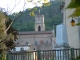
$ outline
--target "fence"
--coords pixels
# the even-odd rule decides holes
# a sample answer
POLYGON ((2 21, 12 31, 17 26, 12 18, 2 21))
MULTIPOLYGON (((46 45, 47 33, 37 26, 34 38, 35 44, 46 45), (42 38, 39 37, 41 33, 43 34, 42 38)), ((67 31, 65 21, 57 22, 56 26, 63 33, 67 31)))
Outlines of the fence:
POLYGON ((42 51, 44 50, 32 51, 28 51, 26 52, 27 51, 15 52, 9 52, 7 56, 7 60, 73 60, 78 56, 80 56, 80 49, 76 49, 72 48, 71 49, 67 49, 53 50, 46 50, 42 51))

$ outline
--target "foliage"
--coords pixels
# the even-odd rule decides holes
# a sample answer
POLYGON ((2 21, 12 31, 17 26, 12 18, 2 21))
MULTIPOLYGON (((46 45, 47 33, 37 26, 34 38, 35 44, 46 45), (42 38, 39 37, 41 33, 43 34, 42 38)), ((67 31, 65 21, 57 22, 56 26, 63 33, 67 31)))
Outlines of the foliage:
MULTIPOLYGON (((4 14, 1 10, 0 13, 0 49, 7 49, 5 48, 9 49, 13 47, 9 47, 5 44, 8 43, 6 44, 11 43, 8 41, 12 41, 14 44, 14 42, 16 39, 16 31, 15 33, 16 29, 15 31, 11 26, 6 32, 6 30, 9 26, 11 22, 11 21, 6 14, 4 14), (5 45, 4 46, 4 47, 1 46, 5 45)), ((12 46, 11 44, 10 46, 12 46)))
POLYGON ((66 7, 68 8, 75 8, 80 7, 80 0, 71 0, 70 4, 66 7))
POLYGON ((69 16, 71 17, 75 17, 80 16, 80 12, 79 14, 80 8, 80 0, 71 0, 70 4, 66 7, 72 9, 74 8, 76 10, 73 12, 74 13, 69 16))
MULTIPOLYGON (((76 9, 75 10, 69 17, 79 17, 80 15, 80 0, 71 0, 70 4, 67 6, 67 10, 68 8, 72 9, 76 9)), ((76 24, 76 25, 80 25, 80 22, 76 24)))
POLYGON ((37 0, 36 2, 33 0, 27 0, 28 3, 31 3, 36 6, 33 8, 28 8, 29 11, 31 11, 29 15, 31 16, 35 16, 35 13, 34 12, 38 10, 38 6, 41 10, 42 6, 50 6, 50 4, 49 0, 42 0, 44 1, 40 0, 37 0))
POLYGON ((42 6, 31 8, 33 9, 27 9, 30 11, 29 15, 34 17, 35 15, 35 11, 36 11, 43 8, 44 7, 46 7, 50 6, 50 2, 46 3, 48 2, 44 3, 43 2, 43 7, 42 6))
POLYGON ((79 56, 74 59, 76 60, 80 60, 80 56, 79 56))
POLYGON ((12 20, 8 16, 8 15, 3 12, 2 10, 0 10, 0 54, 2 55, 0 56, 0 60, 6 60, 6 51, 9 50, 15 47, 15 41, 16 41, 17 37, 16 37, 16 30, 15 29, 14 30, 12 26, 9 25, 11 24, 12 20), (9 26, 10 26, 10 27, 9 26))

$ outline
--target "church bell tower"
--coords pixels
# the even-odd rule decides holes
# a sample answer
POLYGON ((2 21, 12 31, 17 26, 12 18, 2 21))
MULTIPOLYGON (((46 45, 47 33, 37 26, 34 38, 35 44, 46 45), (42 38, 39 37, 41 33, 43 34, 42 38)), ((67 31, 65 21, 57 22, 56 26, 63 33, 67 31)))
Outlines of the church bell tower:
POLYGON ((35 31, 45 31, 45 27, 44 20, 44 15, 41 15, 39 14, 35 16, 35 31))

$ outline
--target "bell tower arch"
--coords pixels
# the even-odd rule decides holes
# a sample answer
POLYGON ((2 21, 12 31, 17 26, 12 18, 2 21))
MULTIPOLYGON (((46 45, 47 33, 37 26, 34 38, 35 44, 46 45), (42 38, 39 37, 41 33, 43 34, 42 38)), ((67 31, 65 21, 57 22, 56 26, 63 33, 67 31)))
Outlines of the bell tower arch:
POLYGON ((44 15, 39 15, 41 14, 35 16, 35 31, 45 31, 45 27, 44 20, 44 15))

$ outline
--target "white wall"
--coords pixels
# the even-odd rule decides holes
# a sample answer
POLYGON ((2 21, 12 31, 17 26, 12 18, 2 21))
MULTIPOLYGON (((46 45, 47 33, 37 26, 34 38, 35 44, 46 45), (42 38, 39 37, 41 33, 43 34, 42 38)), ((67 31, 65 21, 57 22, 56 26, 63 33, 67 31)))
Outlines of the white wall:
MULTIPOLYGON (((73 26, 75 27, 71 26, 71 24, 70 23, 72 18, 69 18, 69 14, 70 16, 74 11, 76 9, 65 9, 64 11, 64 19, 63 23, 65 24, 67 28, 68 38, 68 42, 71 47, 78 48, 80 47, 79 42, 80 44, 79 37, 79 27, 77 26, 73 26)), ((67 7, 71 0, 65 0, 65 8, 67 7)), ((76 22, 77 22, 77 21, 76 20, 76 22)))

